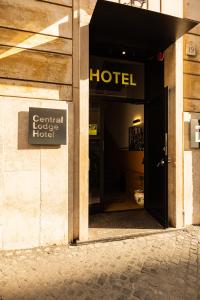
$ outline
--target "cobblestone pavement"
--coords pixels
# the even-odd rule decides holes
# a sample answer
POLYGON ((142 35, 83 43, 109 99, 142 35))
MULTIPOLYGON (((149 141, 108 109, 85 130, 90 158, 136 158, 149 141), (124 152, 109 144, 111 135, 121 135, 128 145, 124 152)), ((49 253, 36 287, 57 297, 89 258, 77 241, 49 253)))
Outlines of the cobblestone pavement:
POLYGON ((184 230, 175 231, 127 240, 93 244, 78 246, 55 246, 30 250, 0 252, 0 300, 27 300, 32 299, 43 300, 48 299, 71 300, 75 299, 92 300, 110 300, 143 299, 147 300, 166 299, 189 299, 191 300, 200 299, 200 227, 190 227, 184 230))

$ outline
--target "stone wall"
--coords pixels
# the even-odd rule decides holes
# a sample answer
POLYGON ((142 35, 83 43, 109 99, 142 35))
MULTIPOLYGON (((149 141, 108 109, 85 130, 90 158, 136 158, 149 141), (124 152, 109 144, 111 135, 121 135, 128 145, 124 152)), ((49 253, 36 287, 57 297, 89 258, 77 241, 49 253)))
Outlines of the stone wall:
POLYGON ((69 176, 72 172, 72 146, 73 136, 72 127, 73 121, 72 102, 72 0, 39 0, 0 0, 0 7, 0 147, 0 249, 26 248, 53 243, 68 242, 68 205, 71 205, 72 188, 73 180, 69 176), (57 108, 66 109, 68 126, 67 137, 67 146, 32 146, 28 144, 28 111, 30 106, 37 107, 57 108))
MULTIPOLYGON (((190 125, 189 121, 190 117, 190 113, 195 112, 200 112, 200 24, 192 30, 184 37, 184 108, 185 131, 184 134, 184 202, 185 224, 200 224, 200 153, 200 149, 191 149, 190 144, 190 131, 189 129, 190 125), (190 43, 196 48, 196 55, 192 56, 186 54, 186 45, 190 43)), ((196 0, 184 0, 184 17, 200 21, 200 1, 196 0)))

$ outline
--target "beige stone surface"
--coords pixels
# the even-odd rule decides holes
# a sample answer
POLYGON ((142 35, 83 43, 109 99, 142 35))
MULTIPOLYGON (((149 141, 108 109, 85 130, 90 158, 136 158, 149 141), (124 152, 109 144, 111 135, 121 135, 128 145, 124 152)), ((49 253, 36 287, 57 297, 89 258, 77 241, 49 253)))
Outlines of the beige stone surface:
POLYGON ((183 15, 183 0, 175 0, 177 1, 171 0, 161 0, 161 12, 167 14, 179 17, 182 17, 183 15))
MULTIPOLYGON (((2 130, 0 130, 0 248, 4 247, 3 246, 3 238, 2 234, 3 232, 2 228, 3 224, 3 210, 4 192, 4 185, 3 168, 3 158, 4 148, 3 141, 4 131, 2 130)), ((4 124, 3 118, 4 114, 3 109, 0 109, 0 128, 4 129, 3 128, 3 124, 4 124)))
MULTIPOLYGON (((62 145, 55 148, 47 146, 41 148, 41 227, 40 238, 41 244, 50 244, 54 242, 60 243, 68 240, 68 129, 67 131, 67 145, 62 145)), ((65 109, 68 111, 68 107, 67 103, 63 102, 59 102, 47 101, 47 103, 43 103, 41 107, 57 108, 61 109, 65 109)), ((68 113, 67 114, 67 121, 68 119, 68 113)))
MULTIPOLYGON (((175 44, 170 46, 165 53, 165 85, 169 87, 168 112, 168 155, 170 162, 168 165, 168 202, 169 220, 171 225, 177 227, 183 226, 182 210, 183 210, 183 150, 182 146, 183 136, 183 95, 182 91, 183 83, 183 66, 182 39, 179 39, 175 44)), ((174 15, 178 14, 179 16, 180 12, 177 8, 177 11, 174 11, 174 15)), ((179 3, 180 7, 181 9, 181 3, 179 3)))
POLYGON ((200 173, 200 154, 198 149, 192 149, 189 151, 185 151, 184 157, 185 159, 185 205, 186 225, 189 224, 200 224, 200 204, 199 197, 200 189, 199 185, 200 173))
POLYGON ((195 34, 200 35, 200 24, 197 25, 189 32, 195 34))
POLYGON ((165 51, 165 69, 164 71, 165 85, 169 87, 169 97, 168 102, 169 100, 168 109, 169 122, 168 131, 168 156, 172 162, 168 166, 168 207, 169 221, 174 227, 176 223, 176 213, 175 215, 176 208, 176 201, 175 203, 176 195, 176 188, 175 181, 176 177, 175 172, 175 162, 176 158, 175 145, 175 113, 174 109, 175 95, 175 67, 174 69, 175 63, 175 46, 173 45, 165 51))
POLYGON ((68 241, 73 241, 74 239, 73 233, 74 219, 74 173, 75 175, 74 168, 74 161, 76 160, 75 153, 75 147, 76 145, 74 141, 74 103, 69 103, 68 106, 68 241))
POLYGON ((117 240, 101 243, 95 243, 82 246, 70 247, 66 247, 66 245, 46 247, 29 250, 0 252, 1 268, 0 276, 1 288, 1 296, 3 299, 28 300, 75 300, 79 299, 110 300, 117 300, 121 299, 128 300, 148 299, 155 300, 199 300, 199 284, 200 270, 199 266, 200 256, 200 228, 196 226, 190 226, 186 229, 177 231, 163 231, 157 234, 123 240, 117 240))
POLYGON ((67 7, 57 5, 53 5, 46 2, 37 1, 33 0, 0 0, 0 24, 4 27, 11 28, 28 31, 45 34, 49 34, 55 36, 60 36, 68 38, 72 38, 72 9, 67 7))
MULTIPOLYGON (((200 192, 200 187, 199 183, 200 177, 200 154, 199 150, 193 150, 192 153, 192 182, 193 194, 192 192, 193 203, 192 207, 193 209, 192 220, 192 224, 200 224, 200 202, 199 198, 200 192)), ((187 163, 189 162, 184 162, 187 163)))
POLYGON ((184 183, 185 181, 184 188, 184 209, 185 225, 192 224, 193 222, 193 185, 192 180, 193 182, 192 169, 193 169, 192 164, 192 151, 184 151, 184 183))
POLYGON ((29 80, 58 83, 65 84, 72 84, 72 60, 71 56, 60 55, 58 54, 42 53, 37 51, 29 50, 24 50, 16 48, 12 48, 5 46, 0 46, 0 77, 16 79, 29 80))
POLYGON ((89 171, 89 134, 88 130, 89 118, 89 54, 89 28, 88 23, 89 19, 85 19, 81 14, 81 20, 82 26, 80 29, 80 74, 79 107, 79 122, 80 126, 79 149, 79 183, 81 183, 79 187, 80 210, 79 211, 79 229, 80 227, 79 236, 80 240, 86 240, 88 237, 88 202, 89 196, 88 191, 89 179, 88 175, 89 171))
POLYGON ((80 45, 80 22, 78 10, 79 6, 79 4, 77 0, 74 0, 73 5, 73 86, 74 88, 78 88, 79 87, 80 73, 80 59, 79 61, 80 52, 76 50, 79 49, 80 45))
POLYGON ((27 248, 34 247, 39 245, 40 215, 40 170, 36 171, 22 171, 4 172, 4 190, 5 198, 4 196, 3 215, 3 248, 6 249, 27 248))
POLYGON ((72 41, 71 39, 63 38, 55 36, 40 34, 17 30, 16 29, 0 28, 0 43, 1 45, 18 47, 24 49, 32 49, 58 53, 65 54, 72 54, 72 41))
MULTIPOLYGON (((35 148, 28 144, 28 117, 27 104, 23 101, 18 101, 13 100, 9 101, 2 101, 1 109, 3 105, 4 117, 4 129, 6 133, 3 140, 4 146, 4 172, 39 171, 40 165, 40 154, 39 147, 35 148)), ((29 105, 32 105, 31 101, 29 101, 29 105)))
MULTIPOLYGON (((2 182, 3 196, 2 210, 3 220, 2 224, 3 248, 7 249, 33 247, 39 244, 39 221, 40 214, 39 210, 40 206, 40 150, 32 149, 28 146, 21 150, 18 146, 22 140, 24 144, 28 145, 27 140, 27 120, 27 114, 20 116, 19 113, 27 110, 27 105, 35 105, 31 101, 29 103, 22 101, 8 100, 2 99, 0 103, 0 109, 3 113, 1 127, 4 134, 2 138, 3 150, 2 156, 3 164, 1 170, 1 176, 0 181, 2 182)), ((38 105, 36 101, 35 106, 38 105)))
MULTIPOLYGON (((200 36, 191 34, 186 34, 184 37, 184 58, 191 61, 195 61, 200 62, 200 36), (196 55, 194 56, 188 56, 186 53, 186 45, 191 43, 196 49, 196 55)), ((198 68, 197 64, 196 67, 198 68)))
MULTIPOLYGON (((200 64, 198 62, 190 61, 184 61, 184 73, 188 74, 187 75, 191 74, 192 75, 199 75, 200 77, 200 64)), ((193 78, 195 78, 194 76, 193 78)))
MULTIPOLYGON (((200 41, 200 27, 199 25, 190 31, 192 34, 185 35, 184 40, 184 86, 184 108, 186 119, 190 114, 190 112, 200 112, 200 53, 200 49, 199 45, 200 41), (196 49, 196 56, 190 56, 186 55, 186 44, 191 43, 196 49)), ((190 123, 185 121, 184 132, 184 150, 185 148, 184 157, 184 198, 185 224, 200 224, 200 218, 199 183, 200 176, 199 169, 200 157, 200 153, 198 149, 191 149, 190 144, 190 123)), ((192 0, 184 0, 184 17, 200 21, 200 1, 192 0)))
POLYGON ((200 7, 200 1, 196 0, 186 0, 182 1, 184 2, 184 17, 195 20, 200 21, 200 13, 199 15, 200 7))
POLYGON ((184 111, 189 112, 200 112, 200 100, 198 99, 184 99, 184 111))
MULTIPOLYGON (((187 151, 191 150, 190 145, 190 122, 188 122, 185 119, 184 123, 184 151, 189 150, 187 151)), ((185 118, 186 119, 188 114, 189 114, 191 118, 191 114, 188 112, 184 112, 184 120, 185 118)), ((187 181, 185 185, 186 187, 187 183, 187 181)), ((184 173, 185 175, 185 171, 184 169, 184 173)), ((184 159, 185 161, 185 158, 184 159)))
POLYGON ((51 3, 54 4, 59 4, 65 6, 72 6, 72 0, 38 0, 38 1, 51 3))
POLYGON ((72 86, 70 85, 65 85, 55 84, 45 83, 26 81, 20 80, 0 79, 0 95, 5 97, 24 98, 34 99, 61 100, 72 100, 72 86))
MULTIPOLYGON (((187 98, 192 98, 199 99, 200 97, 200 76, 184 74, 184 97, 187 98)), ((191 67, 191 64, 188 66, 191 67)))
POLYGON ((15 99, 2 97, 0 104, 1 117, 0 124, 2 129, 0 138, 3 149, 0 161, 1 162, 0 183, 1 190, 0 199, 1 216, 0 221, 0 231, 2 229, 2 242, 0 239, 0 244, 5 249, 27 248, 50 243, 62 243, 68 241, 68 190, 72 190, 72 182, 68 182, 68 145, 64 146, 36 146, 28 144, 28 110, 29 106, 40 107, 59 108, 68 110, 68 103, 64 101, 36 100, 32 99, 26 100, 17 98, 15 99))
POLYGON ((79 155, 79 98, 80 94, 78 88, 74 88, 73 91, 74 111, 74 146, 75 144, 74 151, 74 160, 73 164, 74 172, 74 187, 73 208, 73 239, 78 239, 79 237, 79 213, 80 205, 79 201, 81 201, 81 199, 79 199, 79 179, 80 181, 79 174, 79 159, 75 159, 80 156, 79 155))
MULTIPOLYGON (((191 224, 200 224, 200 207, 199 194, 200 190, 199 186, 200 174, 199 168, 200 168, 200 149, 192 149, 190 144, 191 140, 190 133, 190 123, 189 121, 191 117, 199 117, 200 105, 199 106, 197 115, 191 113, 191 109, 187 112, 184 113, 184 117, 185 121, 184 126, 184 179, 184 199, 185 223, 186 225, 191 224)), ((199 103, 199 100, 193 100, 199 103)))
POLYGON ((161 7, 160 6, 161 3, 160 0, 148 0, 148 9, 154 11, 160 12, 161 7))

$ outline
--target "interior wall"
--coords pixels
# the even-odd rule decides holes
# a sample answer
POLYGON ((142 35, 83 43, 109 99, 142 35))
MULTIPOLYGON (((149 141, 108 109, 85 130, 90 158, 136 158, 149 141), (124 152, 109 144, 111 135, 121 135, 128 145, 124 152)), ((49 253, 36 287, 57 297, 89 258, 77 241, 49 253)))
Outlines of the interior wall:
MULTIPOLYGON (((144 166, 143 162, 144 156, 144 151, 129 151, 129 127, 133 126, 132 121, 136 119, 140 119, 141 121, 139 125, 144 125, 144 104, 137 105, 126 103, 120 103, 112 102, 105 104, 105 130, 109 130, 109 146, 114 148, 108 152, 109 157, 105 157, 106 165, 112 165, 117 168, 115 174, 120 171, 125 177, 126 185, 126 192, 132 196, 136 189, 140 188, 142 183, 141 178, 144 174, 144 166), (113 160, 113 165, 111 161, 111 160, 113 160)), ((107 153, 106 148, 107 145, 105 143, 105 150, 104 155, 106 156, 107 153)))
POLYGON ((140 125, 145 123, 144 122, 144 105, 137 105, 126 103, 112 103, 114 102, 110 103, 106 106, 106 116, 112 116, 112 118, 108 117, 105 121, 106 126, 109 131, 111 132, 114 139, 120 149, 128 149, 129 138, 128 135, 128 129, 133 125, 132 121, 136 119, 140 119, 141 120, 140 125))

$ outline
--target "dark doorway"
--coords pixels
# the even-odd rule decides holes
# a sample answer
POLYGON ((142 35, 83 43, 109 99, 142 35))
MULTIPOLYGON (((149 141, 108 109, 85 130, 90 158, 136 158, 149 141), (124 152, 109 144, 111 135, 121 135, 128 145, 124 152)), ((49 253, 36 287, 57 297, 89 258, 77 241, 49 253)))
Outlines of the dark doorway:
POLYGON ((168 89, 166 88, 161 94, 154 98, 146 104, 145 115, 147 121, 146 132, 147 146, 145 150, 145 192, 146 196, 145 207, 165 228, 168 227, 168 203, 167 199, 168 191, 167 193, 168 177, 168 124, 167 120, 168 104, 168 89))
MULTIPOLYGON (((168 227, 167 195, 167 166, 168 162, 167 155, 167 115, 168 111, 167 106, 167 94, 164 88, 164 64, 163 60, 160 61, 155 57, 143 62, 145 72, 144 99, 123 97, 120 99, 112 95, 110 90, 106 91, 98 82, 98 88, 100 88, 95 95, 94 89, 91 90, 90 103, 90 174, 90 213, 109 212, 115 212, 140 209, 145 209, 165 227, 168 227)), ((102 65, 108 69, 109 63, 102 65)), ((120 89, 117 93, 121 93, 120 89)))
POLYGON ((137 104, 111 101, 104 104, 104 199, 104 211, 120 211, 134 209, 141 209, 144 205, 144 104, 137 104), (136 121, 138 123, 132 123, 136 121))
POLYGON ((90 181, 90 212, 104 211, 108 212, 115 211, 120 211, 134 209, 139 209, 144 207, 144 104, 125 103, 120 101, 109 101, 103 98, 99 101, 92 99, 90 106, 90 171, 89 175, 90 181))

